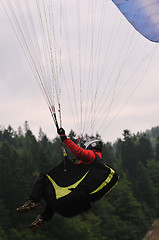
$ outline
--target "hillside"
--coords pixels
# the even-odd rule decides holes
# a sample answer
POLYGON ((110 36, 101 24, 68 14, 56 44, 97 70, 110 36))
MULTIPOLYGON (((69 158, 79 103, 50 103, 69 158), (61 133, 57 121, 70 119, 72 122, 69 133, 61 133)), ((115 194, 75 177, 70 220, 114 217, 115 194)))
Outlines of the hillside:
POLYGON ((159 219, 157 219, 152 225, 148 232, 147 233, 144 239, 142 240, 159 240, 159 219))

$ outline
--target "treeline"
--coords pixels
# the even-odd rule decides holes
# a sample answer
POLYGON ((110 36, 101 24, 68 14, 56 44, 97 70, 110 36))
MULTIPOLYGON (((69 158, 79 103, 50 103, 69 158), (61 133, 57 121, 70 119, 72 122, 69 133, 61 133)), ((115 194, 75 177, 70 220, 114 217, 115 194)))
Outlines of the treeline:
MULTIPOLYGON (((33 221, 40 212, 44 204, 42 201, 41 208, 25 214, 17 214, 16 208, 26 200, 33 181, 40 171, 48 171, 60 162, 62 158, 61 144, 58 137, 50 141, 44 133, 40 129, 38 139, 36 139, 26 121, 24 130, 20 127, 16 133, 11 126, 5 129, 0 128, 0 240, 74 240, 100 240, 142 240, 147 230, 155 219, 159 217, 159 133, 154 134, 156 128, 153 128, 153 136, 150 137, 150 130, 148 138, 145 133, 131 134, 129 130, 124 130, 123 135, 123 139, 118 139, 113 145, 110 143, 105 143, 103 149, 103 158, 105 162, 116 170, 119 176, 119 182, 107 196, 94 204, 91 211, 84 213, 73 218, 64 218, 56 214, 50 222, 46 223, 42 229, 34 233, 29 230, 27 226, 33 221), (153 145, 150 141, 153 140, 153 145)), ((75 141, 77 141, 75 133, 71 130, 70 137, 75 141)))

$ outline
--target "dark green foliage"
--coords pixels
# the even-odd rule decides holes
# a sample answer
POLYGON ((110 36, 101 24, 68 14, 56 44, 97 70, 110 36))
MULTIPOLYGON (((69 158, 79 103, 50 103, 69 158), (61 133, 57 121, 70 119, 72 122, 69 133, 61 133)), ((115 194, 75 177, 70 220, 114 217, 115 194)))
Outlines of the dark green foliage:
POLYGON ((107 164, 113 167, 114 167, 113 164, 115 164, 115 160, 114 151, 112 145, 109 143, 105 144, 103 144, 102 153, 103 159, 105 162, 107 164))
POLYGON ((121 155, 123 164, 122 168, 128 175, 131 180, 135 179, 136 175, 136 170, 138 159, 136 148, 136 146, 133 138, 128 130, 125 130, 123 135, 124 137, 124 139, 121 146, 121 155))
POLYGON ((159 163, 159 135, 156 140, 155 154, 155 158, 157 162, 158 161, 159 163))
MULTIPOLYGON (((49 171, 62 160, 62 150, 59 138, 50 141, 40 128, 38 140, 36 139, 29 127, 26 121, 23 130, 20 126, 17 134, 10 125, 7 129, 0 129, 0 240, 47 240, 82 240, 109 240, 141 240, 149 227, 155 218, 159 217, 159 136, 159 128, 153 128, 152 131, 146 131, 146 135, 140 132, 136 135, 132 135, 129 130, 124 130, 123 135, 123 139, 118 139, 114 145, 107 143, 103 143, 103 159, 105 163, 113 167, 119 175, 119 182, 107 196, 99 201, 93 204, 91 211, 82 214, 73 218, 64 218, 56 214, 51 221, 45 224, 43 229, 35 233, 28 230, 27 225, 33 221, 43 208, 36 210, 28 214, 18 215, 14 209, 26 200, 35 177, 41 172, 49 171)), ((72 129, 69 135, 74 142, 78 143, 78 138, 72 129)))
POLYGON ((140 160, 143 164, 145 167, 146 165, 148 161, 148 160, 152 159, 153 155, 153 151, 152 146, 150 142, 145 135, 144 136, 140 136, 138 137, 137 148, 138 159, 140 159, 140 160))

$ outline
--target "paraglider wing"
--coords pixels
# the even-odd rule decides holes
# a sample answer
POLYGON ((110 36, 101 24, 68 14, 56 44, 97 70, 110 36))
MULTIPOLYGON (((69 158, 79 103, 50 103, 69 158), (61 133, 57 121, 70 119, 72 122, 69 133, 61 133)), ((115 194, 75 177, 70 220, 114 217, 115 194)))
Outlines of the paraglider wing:
POLYGON ((150 40, 154 42, 159 42, 159 1, 157 0, 112 0, 126 18, 133 26, 135 29, 145 37, 150 40))

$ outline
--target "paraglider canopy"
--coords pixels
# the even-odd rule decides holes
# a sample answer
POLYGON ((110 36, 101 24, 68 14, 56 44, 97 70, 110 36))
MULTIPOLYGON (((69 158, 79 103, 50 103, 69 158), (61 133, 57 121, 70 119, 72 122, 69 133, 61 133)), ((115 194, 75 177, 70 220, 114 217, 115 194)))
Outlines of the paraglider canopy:
POLYGON ((150 40, 154 42, 159 42, 159 1, 157 0, 112 0, 119 9, 127 19, 134 27, 135 29, 145 37, 150 40))

